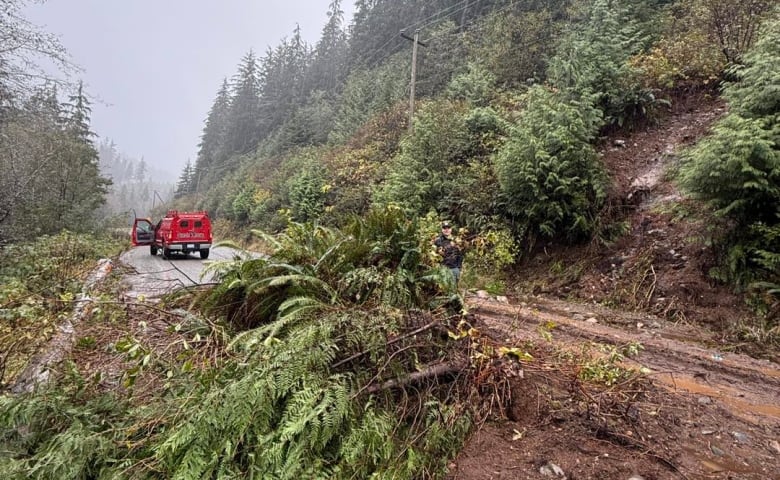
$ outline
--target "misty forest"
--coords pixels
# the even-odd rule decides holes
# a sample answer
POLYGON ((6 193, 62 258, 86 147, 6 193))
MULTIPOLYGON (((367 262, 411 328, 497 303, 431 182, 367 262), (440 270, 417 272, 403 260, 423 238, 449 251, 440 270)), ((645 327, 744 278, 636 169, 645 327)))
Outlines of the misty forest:
POLYGON ((21 12, 26 0, 0 0, 0 477, 10 479, 443 478, 472 430, 502 410, 507 372, 531 353, 489 345, 464 321, 464 299, 429 246, 443 220, 452 222, 468 247, 461 288, 505 286, 539 255, 578 247, 598 251, 630 234, 629 209, 615 191, 617 173, 604 164, 600 150, 612 138, 654 125, 686 98, 718 98, 729 107, 705 137, 688 148, 665 174, 697 206, 690 210, 718 226, 706 240, 715 260, 704 276, 740 296, 762 327, 758 348, 780 348, 780 6, 773 0, 358 0, 353 18, 345 20, 341 0, 332 0, 317 44, 306 44, 299 28, 264 51, 249 49, 215 89, 193 160, 169 184, 142 159, 127 158, 110 139, 98 138, 90 127, 91 102, 63 45, 53 36, 26 21, 21 12), (162 320, 183 339, 160 351, 131 334, 104 346, 93 335, 78 338, 76 351, 111 349, 126 361, 116 383, 66 360, 49 386, 24 395, 10 392, 16 377, 71 310, 83 280, 100 257, 115 257, 128 247, 127 222, 136 212, 158 217, 168 209, 208 211, 218 238, 264 253, 257 258, 210 264, 219 281, 207 287, 180 292, 154 305, 127 305, 113 300, 120 285, 110 284, 90 313, 92 320, 113 326, 139 311, 162 320), (51 75, 36 64, 40 57, 57 65, 64 76, 51 75))

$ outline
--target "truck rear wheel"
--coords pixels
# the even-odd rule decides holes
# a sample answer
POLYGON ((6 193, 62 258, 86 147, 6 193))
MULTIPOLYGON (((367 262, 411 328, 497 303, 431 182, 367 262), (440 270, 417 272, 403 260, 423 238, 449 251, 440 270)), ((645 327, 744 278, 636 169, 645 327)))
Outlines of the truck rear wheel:
POLYGON ((207 248, 203 248, 205 249, 200 249, 199 254, 200 252, 200 258, 205 260, 206 259, 209 257, 210 250, 207 248))
POLYGON ((150 253, 152 256, 156 256, 157 254, 157 247, 153 244, 151 244, 150 247, 150 253))

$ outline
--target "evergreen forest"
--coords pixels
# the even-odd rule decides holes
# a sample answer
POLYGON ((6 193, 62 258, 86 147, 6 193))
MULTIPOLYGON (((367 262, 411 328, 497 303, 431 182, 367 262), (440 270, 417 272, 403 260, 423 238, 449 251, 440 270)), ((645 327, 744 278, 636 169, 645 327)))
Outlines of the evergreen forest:
MULTIPOLYGON (((507 406, 507 381, 519 362, 533 359, 530 349, 500 347, 484 339, 468 322, 463 297, 429 243, 445 220, 457 225, 459 240, 468 244, 466 285, 484 288, 547 249, 611 244, 629 232, 625 216, 613 194, 613 175, 603 163, 598 149, 616 132, 632 132, 658 121, 681 100, 692 96, 721 97, 728 109, 705 139, 689 147, 667 175, 721 228, 710 246, 718 259, 707 278, 741 293, 762 322, 765 342, 780 346, 780 3, 769 0, 356 0, 354 17, 345 19, 341 0, 332 0, 317 43, 307 45, 299 28, 263 52, 248 50, 214 93, 213 104, 205 116, 196 159, 185 166, 174 187, 158 180, 143 161, 125 158, 110 140, 99 141, 90 129, 90 102, 80 83, 68 84, 39 72, 26 60, 31 50, 71 69, 64 46, 26 22, 19 12, 25 0, 0 0, 0 343, 0 477, 12 479, 445 478, 449 464, 474 428, 507 406), (109 351, 122 357, 127 367, 115 382, 66 360, 48 387, 12 395, 15 376, 72 307, 89 264, 129 247, 106 238, 106 218, 151 209, 208 210, 220 236, 264 255, 210 264, 216 283, 168 296, 158 304, 116 302, 119 285, 110 283, 90 311, 91 321, 116 327, 141 314, 154 319, 102 345, 97 332, 77 338, 75 350, 87 354, 109 351), (142 341, 149 328, 164 347, 142 341)), ((609 386, 622 377, 598 377, 609 386)))

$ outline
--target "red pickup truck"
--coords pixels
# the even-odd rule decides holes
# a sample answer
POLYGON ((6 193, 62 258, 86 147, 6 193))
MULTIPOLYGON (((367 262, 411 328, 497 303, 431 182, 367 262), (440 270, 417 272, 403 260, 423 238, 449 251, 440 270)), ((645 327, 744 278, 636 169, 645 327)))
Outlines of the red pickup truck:
POLYGON ((164 259, 169 259, 174 252, 186 255, 192 252, 198 251, 201 259, 208 259, 212 241, 211 224, 207 212, 203 211, 191 212, 181 212, 172 209, 154 226, 149 218, 135 218, 130 240, 134 246, 145 245, 150 245, 150 254, 155 256, 159 250, 164 259))

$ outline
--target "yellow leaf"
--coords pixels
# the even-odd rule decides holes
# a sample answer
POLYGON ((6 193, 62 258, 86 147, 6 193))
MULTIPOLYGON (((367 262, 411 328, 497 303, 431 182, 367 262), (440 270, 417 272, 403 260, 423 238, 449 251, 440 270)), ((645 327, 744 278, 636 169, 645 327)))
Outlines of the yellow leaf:
POLYGON ((500 347, 498 350, 500 355, 505 356, 514 356, 517 360, 521 360, 528 361, 533 360, 533 356, 527 352, 521 349, 512 347, 500 347))

